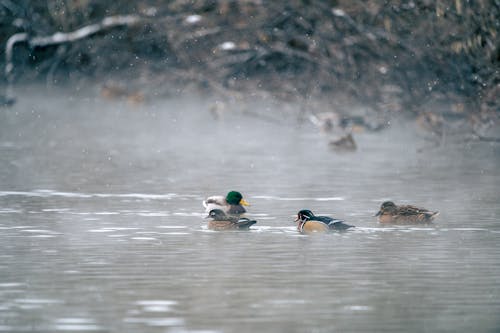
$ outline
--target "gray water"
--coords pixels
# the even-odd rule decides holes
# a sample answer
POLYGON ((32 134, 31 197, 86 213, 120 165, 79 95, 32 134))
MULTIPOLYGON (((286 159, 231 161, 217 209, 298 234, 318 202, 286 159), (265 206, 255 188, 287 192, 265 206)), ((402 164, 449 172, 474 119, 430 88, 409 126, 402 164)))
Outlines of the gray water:
POLYGON ((309 124, 277 123, 251 117, 227 114, 220 122, 212 120, 205 101, 160 99, 138 107, 98 99, 96 90, 78 93, 34 87, 19 90, 19 103, 12 109, 0 109, 0 332, 446 332, 498 332, 500 328, 500 242, 499 176, 500 146, 481 143, 446 143, 440 147, 431 147, 415 131, 411 123, 397 123, 382 133, 356 135, 360 150, 349 155, 330 152, 325 139, 309 124), (232 189, 241 191, 251 204, 248 214, 259 221, 249 232, 213 232, 206 229, 201 200, 208 195, 223 194, 232 189), (373 216, 382 201, 388 199, 441 211, 434 225, 422 226, 381 226, 373 216), (358 228, 347 233, 312 236, 298 235, 293 222, 295 213, 302 208, 343 219, 358 228))

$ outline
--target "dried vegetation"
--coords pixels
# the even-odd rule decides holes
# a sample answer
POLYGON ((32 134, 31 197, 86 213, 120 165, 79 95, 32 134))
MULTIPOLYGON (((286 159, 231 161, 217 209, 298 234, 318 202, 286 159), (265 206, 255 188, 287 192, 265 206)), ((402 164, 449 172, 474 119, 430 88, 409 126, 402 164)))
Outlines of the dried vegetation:
POLYGON ((0 56, 7 70, 6 79, 14 82, 33 77, 43 78, 52 83, 90 77, 101 80, 111 76, 134 78, 129 84, 139 86, 147 84, 164 87, 166 95, 175 89, 193 89, 229 100, 264 97, 300 104, 311 113, 319 113, 326 102, 342 114, 349 114, 353 101, 383 115, 406 114, 415 117, 421 125, 431 131, 441 131, 445 128, 474 134, 485 140, 487 130, 499 125, 500 67, 500 4, 498 0, 412 1, 310 0, 272 1, 250 0, 150 1, 62 0, 35 1, 23 0, 0 0, 0 40, 4 41, 0 56), (107 26, 103 23, 109 18, 128 17, 130 21, 107 26), (17 34, 19 40, 11 40, 10 51, 7 40, 17 34), (8 52, 12 52, 10 69, 8 52))

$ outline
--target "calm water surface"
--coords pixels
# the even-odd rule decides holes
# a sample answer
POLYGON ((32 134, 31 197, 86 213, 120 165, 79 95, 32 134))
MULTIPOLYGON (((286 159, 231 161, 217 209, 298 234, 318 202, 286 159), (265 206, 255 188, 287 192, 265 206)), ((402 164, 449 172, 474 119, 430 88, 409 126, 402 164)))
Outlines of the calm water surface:
POLYGON ((359 152, 339 155, 329 150, 325 140, 309 124, 275 123, 248 117, 228 115, 218 122, 211 119, 205 102, 161 100, 138 107, 98 100, 96 92, 76 94, 32 88, 23 90, 18 104, 12 109, 0 109, 0 332, 445 332, 498 332, 500 328, 500 242, 499 175, 500 149, 498 145, 468 143, 429 148, 410 125, 396 125, 382 133, 357 135, 359 152), (206 195, 223 194, 232 189, 240 190, 252 205, 248 212, 259 221, 249 232, 212 232, 206 229, 201 201, 206 195), (435 224, 427 226, 380 226, 373 216, 382 201, 388 199, 441 211, 435 224), (293 224, 294 214, 302 208, 344 219, 358 228, 348 233, 301 237, 293 224))

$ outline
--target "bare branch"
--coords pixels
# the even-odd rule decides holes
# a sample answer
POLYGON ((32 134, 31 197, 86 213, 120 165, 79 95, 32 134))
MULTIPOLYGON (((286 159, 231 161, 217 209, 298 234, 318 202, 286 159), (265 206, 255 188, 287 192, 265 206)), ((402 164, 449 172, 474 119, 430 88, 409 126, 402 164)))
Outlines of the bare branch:
POLYGON ((119 26, 130 26, 140 22, 140 17, 133 15, 126 15, 124 16, 113 16, 104 18, 101 22, 85 26, 72 32, 57 32, 49 36, 36 37, 30 38, 27 33, 16 33, 9 38, 6 44, 5 56, 6 58, 5 73, 8 80, 10 81, 13 68, 13 49, 16 43, 27 42, 31 48, 44 47, 72 42, 85 38, 104 30, 119 26))

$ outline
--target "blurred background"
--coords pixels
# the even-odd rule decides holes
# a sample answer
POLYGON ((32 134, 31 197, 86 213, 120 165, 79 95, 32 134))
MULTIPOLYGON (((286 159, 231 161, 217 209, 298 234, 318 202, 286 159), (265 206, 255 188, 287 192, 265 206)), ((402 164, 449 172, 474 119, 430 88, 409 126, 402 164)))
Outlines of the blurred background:
POLYGON ((125 1, 87 0, 20 1, 2 0, 0 4, 0 38, 4 46, 0 50, 0 67, 9 65, 4 82, 46 81, 49 85, 70 83, 76 85, 83 80, 93 80, 103 87, 102 95, 109 98, 127 98, 133 103, 140 103, 158 95, 170 96, 193 91, 231 104, 231 109, 241 109, 245 99, 279 100, 279 104, 301 105, 302 112, 315 113, 328 109, 344 115, 351 115, 354 104, 387 117, 402 114, 415 118, 421 116, 431 131, 440 132, 443 126, 480 137, 489 135, 483 132, 498 120, 499 70, 499 28, 500 4, 496 1, 321 1, 288 1, 284 2, 204 0, 196 1, 125 1))

